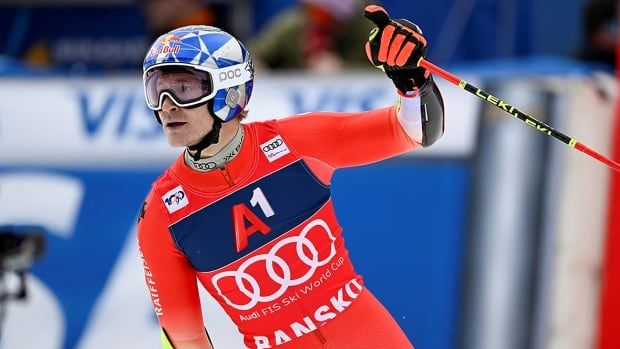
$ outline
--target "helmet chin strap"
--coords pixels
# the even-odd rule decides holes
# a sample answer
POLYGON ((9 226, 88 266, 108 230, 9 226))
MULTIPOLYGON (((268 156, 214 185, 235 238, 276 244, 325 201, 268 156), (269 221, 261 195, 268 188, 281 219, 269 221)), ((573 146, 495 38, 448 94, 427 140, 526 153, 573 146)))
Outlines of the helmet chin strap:
POLYGON ((200 158, 201 152, 210 145, 218 143, 222 121, 218 118, 213 118, 214 122, 211 131, 204 136, 197 144, 191 145, 187 147, 190 151, 196 151, 191 157, 197 162, 200 158))
POLYGON ((214 117, 213 106, 213 100, 206 101, 207 102, 190 107, 187 109, 193 109, 201 106, 207 103, 207 109, 208 107, 210 117, 213 119, 213 123, 211 131, 204 136, 199 142, 193 145, 186 147, 191 151, 196 152, 192 155, 190 154, 195 161, 198 161, 200 158, 201 152, 210 145, 218 143, 222 124, 222 120, 217 117, 214 117))
MULTIPOLYGON (((212 100, 210 100, 203 103, 186 108, 188 109, 192 109, 200 107, 206 104, 209 111, 210 116, 213 119, 213 123, 211 131, 206 134, 197 144, 191 145, 187 147, 190 151, 192 158, 197 162, 200 158, 201 152, 210 145, 218 143, 222 124, 222 120, 216 117, 210 115, 214 115, 212 105, 213 107, 212 100), (195 152, 193 155, 191 152, 195 152)), ((162 125, 161 119, 157 111, 154 111, 155 116, 157 121, 162 125)))

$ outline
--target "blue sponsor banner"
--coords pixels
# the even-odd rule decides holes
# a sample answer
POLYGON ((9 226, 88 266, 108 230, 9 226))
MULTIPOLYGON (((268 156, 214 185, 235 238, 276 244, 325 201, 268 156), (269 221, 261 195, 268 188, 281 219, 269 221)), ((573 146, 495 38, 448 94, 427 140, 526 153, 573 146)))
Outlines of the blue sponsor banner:
MULTIPOLYGON (((150 188, 150 182, 156 177, 156 173, 151 171, 120 172, 116 171, 90 171, 66 169, 61 170, 32 168, 1 168, 0 173, 0 207, 4 212, 0 213, 0 223, 26 224, 33 223, 43 226, 49 232, 46 238, 46 250, 43 257, 34 264, 31 274, 50 292, 39 292, 38 283, 29 287, 36 286, 27 302, 38 303, 40 312, 35 309, 32 315, 60 319, 65 324, 57 329, 65 333, 50 333, 45 328, 38 335, 46 339, 54 338, 57 342, 40 345, 37 341, 29 337, 29 326, 24 323, 11 326, 2 333, 2 347, 10 348, 19 343, 19 348, 76 348, 92 317, 94 309, 104 290, 124 244, 132 232, 142 200, 150 188), (49 214, 60 209, 64 213, 69 211, 73 213, 62 217, 60 222, 49 214), (49 307, 40 306, 41 301, 59 305, 52 308, 61 314, 48 314, 49 307), (32 193, 28 188, 36 188, 36 193, 32 193), (26 212, 25 207, 32 207, 26 212)), ((10 303, 6 324, 11 325, 12 309, 10 303)))
POLYGON ((460 285, 467 214, 469 209, 469 189, 470 164, 464 160, 450 160, 440 161, 427 159, 418 161, 395 160, 362 167, 337 171, 332 182, 335 208, 344 230, 343 234, 356 270, 364 277, 365 284, 390 311, 417 348, 429 348, 446 349, 456 347, 456 335, 459 310, 460 285))

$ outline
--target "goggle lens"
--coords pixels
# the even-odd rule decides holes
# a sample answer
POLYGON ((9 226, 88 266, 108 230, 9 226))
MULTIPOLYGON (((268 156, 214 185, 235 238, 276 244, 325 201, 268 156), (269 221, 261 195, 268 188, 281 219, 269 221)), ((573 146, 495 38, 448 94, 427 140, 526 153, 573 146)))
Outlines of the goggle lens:
POLYGON ((204 71, 199 71, 194 69, 174 66, 176 67, 167 67, 155 68, 147 72, 144 78, 146 97, 148 105, 151 109, 160 110, 163 100, 162 95, 168 95, 179 107, 185 107, 202 102, 203 98, 209 96, 213 91, 213 86, 211 77, 209 73, 204 71))

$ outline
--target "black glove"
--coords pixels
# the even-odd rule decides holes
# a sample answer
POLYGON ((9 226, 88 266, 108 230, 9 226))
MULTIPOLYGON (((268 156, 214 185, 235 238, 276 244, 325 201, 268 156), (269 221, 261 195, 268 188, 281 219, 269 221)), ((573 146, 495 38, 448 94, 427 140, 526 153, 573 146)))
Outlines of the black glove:
POLYGON ((365 46, 367 56, 371 63, 385 72, 388 77, 392 80, 400 93, 406 96, 408 92, 418 92, 425 87, 430 79, 430 71, 418 66, 420 60, 426 56, 427 43, 419 27, 415 24, 404 19, 392 20, 382 7, 375 5, 368 5, 364 11, 364 16, 378 26, 370 32, 369 39, 365 46))

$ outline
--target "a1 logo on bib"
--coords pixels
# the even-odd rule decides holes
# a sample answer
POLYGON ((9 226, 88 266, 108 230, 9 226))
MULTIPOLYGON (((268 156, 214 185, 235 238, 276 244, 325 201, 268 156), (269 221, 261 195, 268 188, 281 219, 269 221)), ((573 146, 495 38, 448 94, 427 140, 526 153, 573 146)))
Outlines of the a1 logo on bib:
POLYGON ((166 193, 162 198, 167 209, 169 213, 175 212, 184 207, 188 205, 189 203, 187 196, 184 191, 181 185, 180 185, 166 193))
POLYGON ((277 136, 264 143, 259 146, 267 158, 270 163, 284 156, 285 155, 290 153, 290 151, 280 135, 277 136))

